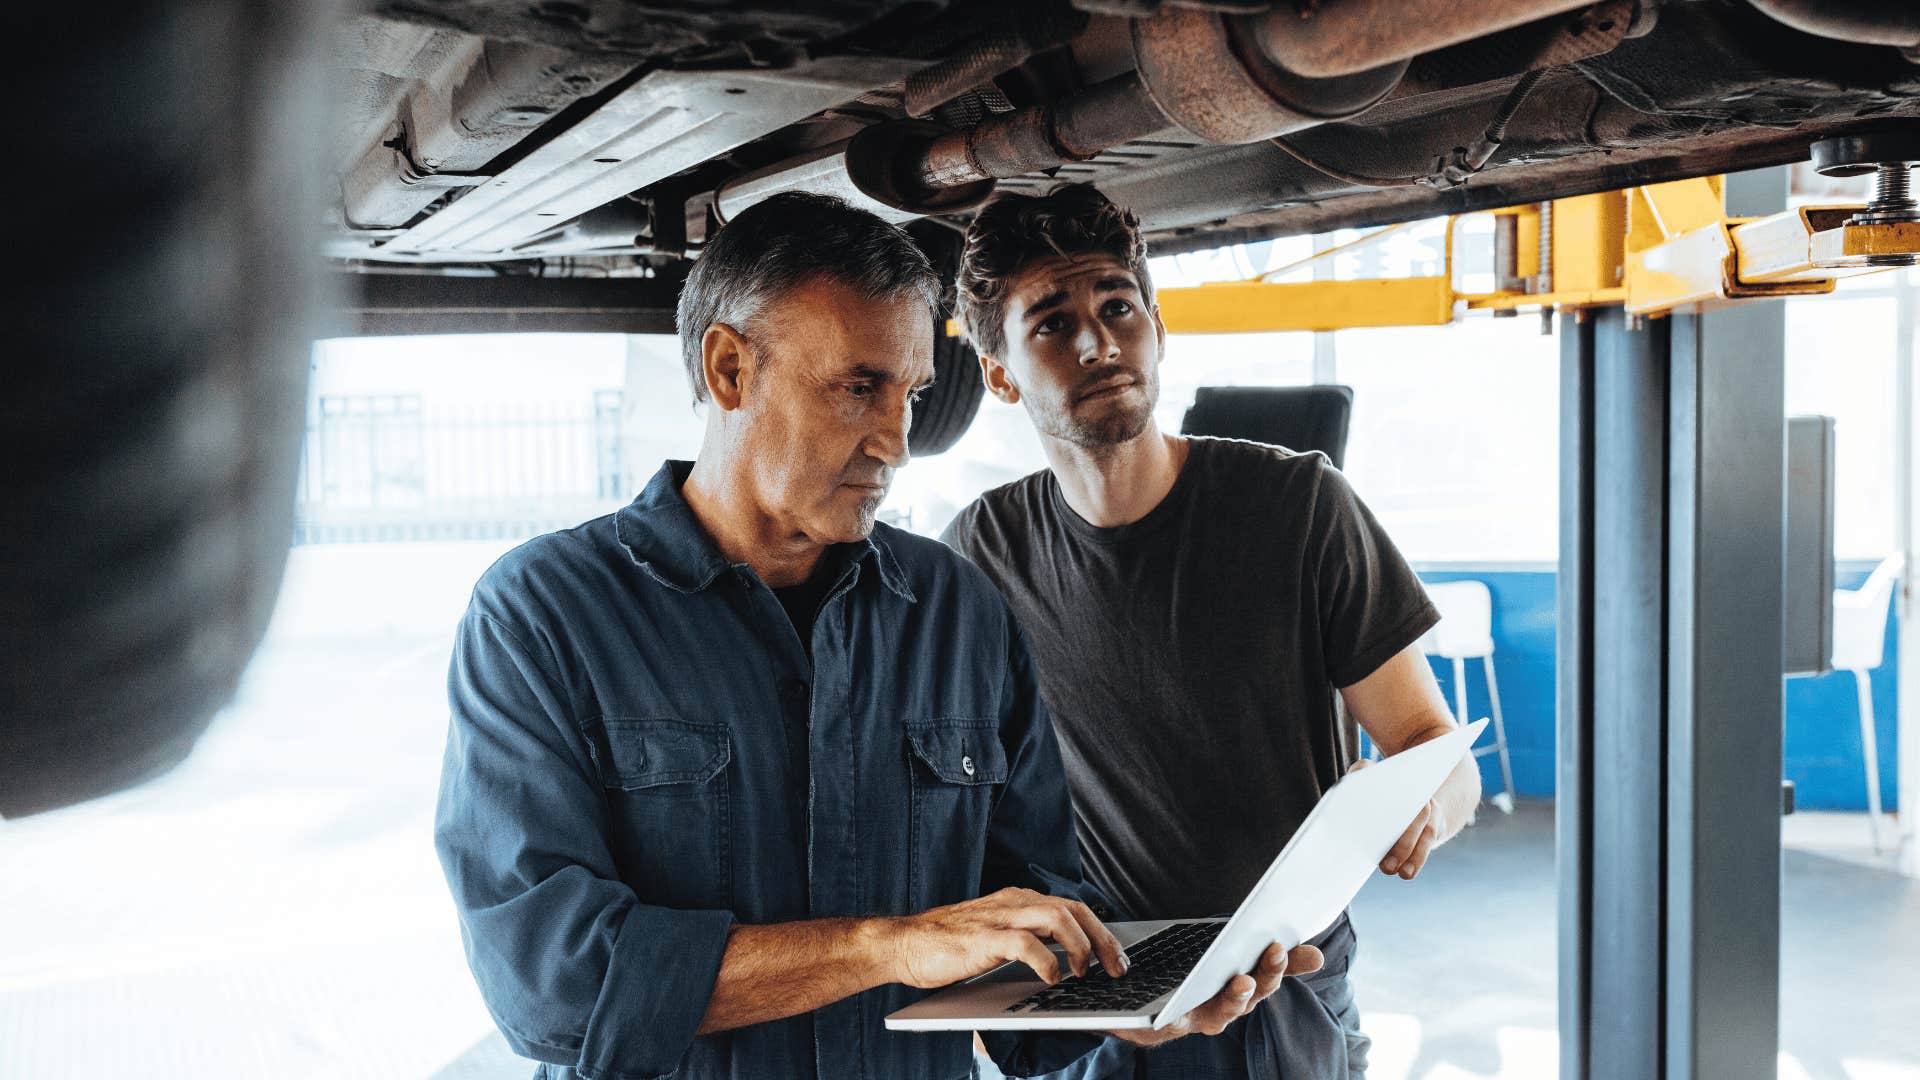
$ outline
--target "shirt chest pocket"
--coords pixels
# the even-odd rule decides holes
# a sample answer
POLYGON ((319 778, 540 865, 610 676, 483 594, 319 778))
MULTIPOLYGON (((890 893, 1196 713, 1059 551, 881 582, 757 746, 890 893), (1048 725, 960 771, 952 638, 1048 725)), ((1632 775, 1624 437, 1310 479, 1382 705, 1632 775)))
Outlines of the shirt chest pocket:
POLYGON ((728 766, 731 759, 730 729, 724 724, 694 723, 677 719, 607 716, 591 725, 589 743, 595 756, 609 810, 611 848, 622 877, 643 902, 667 907, 731 906, 731 858, 728 766))
POLYGON ((907 742, 911 779, 910 845, 908 858, 911 899, 917 908, 954 902, 978 896, 988 828, 994 807, 1008 777, 1009 766, 995 720, 943 718, 908 723, 907 742))

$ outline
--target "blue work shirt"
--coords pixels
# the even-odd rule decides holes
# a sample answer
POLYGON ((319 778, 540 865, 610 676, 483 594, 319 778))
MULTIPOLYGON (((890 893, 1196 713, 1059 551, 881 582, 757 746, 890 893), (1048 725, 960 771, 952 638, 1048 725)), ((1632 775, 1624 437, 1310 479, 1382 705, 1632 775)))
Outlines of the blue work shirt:
MULTIPOLYGON (((890 1033, 882 1019, 927 992, 888 984, 802 1016, 697 1037, 732 925, 913 912, 1014 886, 1097 901, 1083 881, 1059 753, 1018 628, 986 576, 941 544, 878 524, 868 541, 831 547, 820 571, 834 576, 812 629, 811 659, 776 596, 747 565, 727 563, 680 494, 690 463, 667 462, 633 503, 612 515, 530 541, 502 558, 480 579, 457 636, 448 683, 452 722, 437 813, 436 845, 458 908, 468 960, 492 1015, 515 1053, 550 1064, 538 1075, 613 1080, 660 1077, 957 1079, 972 1073, 966 1033, 890 1033)), ((1003 1069, 1022 1076, 1064 1066, 1096 1045, 1090 1036, 994 1038, 1003 1069)))

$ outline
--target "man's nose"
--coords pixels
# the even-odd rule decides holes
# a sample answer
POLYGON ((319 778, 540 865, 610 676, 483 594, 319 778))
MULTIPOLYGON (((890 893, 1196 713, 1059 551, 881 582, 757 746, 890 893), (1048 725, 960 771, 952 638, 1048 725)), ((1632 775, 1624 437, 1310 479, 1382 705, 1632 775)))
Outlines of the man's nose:
POLYGON ((1079 348, 1079 362, 1085 367, 1117 359, 1120 352, 1118 339, 1111 329, 1099 321, 1095 320, 1085 327, 1077 344, 1079 348))
POLYGON ((876 423, 866 442, 865 449, 869 455, 891 467, 900 468, 908 462, 908 439, 912 418, 912 406, 910 401, 903 400, 901 407, 893 410, 884 410, 884 414, 876 423))

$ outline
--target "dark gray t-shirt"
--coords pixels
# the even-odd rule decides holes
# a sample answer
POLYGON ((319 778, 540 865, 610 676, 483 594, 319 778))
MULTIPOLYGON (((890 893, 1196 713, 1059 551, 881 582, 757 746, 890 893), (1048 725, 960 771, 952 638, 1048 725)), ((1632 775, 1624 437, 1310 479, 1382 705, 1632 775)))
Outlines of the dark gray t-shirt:
POLYGON ((1146 516, 1124 527, 1095 528, 1068 507, 1050 470, 990 491, 961 513, 942 538, 995 580, 1030 638, 1041 689, 1060 739, 1088 876, 1132 918, 1201 917, 1233 910, 1349 760, 1339 730, 1335 689, 1361 681, 1439 620, 1417 577, 1343 477, 1322 455, 1233 440, 1196 438, 1170 494, 1146 516))

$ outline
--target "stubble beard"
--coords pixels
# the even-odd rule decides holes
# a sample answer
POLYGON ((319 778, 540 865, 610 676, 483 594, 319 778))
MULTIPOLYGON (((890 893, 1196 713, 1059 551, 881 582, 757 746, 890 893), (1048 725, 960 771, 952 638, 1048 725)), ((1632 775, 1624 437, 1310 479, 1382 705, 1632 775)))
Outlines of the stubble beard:
POLYGON ((847 542, 856 542, 870 536, 874 529, 880 509, 884 504, 887 492, 883 490, 860 501, 854 512, 854 528, 856 535, 854 540, 847 542))
POLYGON ((1048 415, 1042 429, 1044 434, 1090 451, 1098 451, 1131 441, 1146 431, 1152 420, 1154 406, 1157 402, 1157 377, 1151 373, 1144 373, 1140 385, 1145 400, 1122 408, 1108 408, 1098 416, 1085 417, 1077 415, 1070 404, 1058 411, 1048 415))

